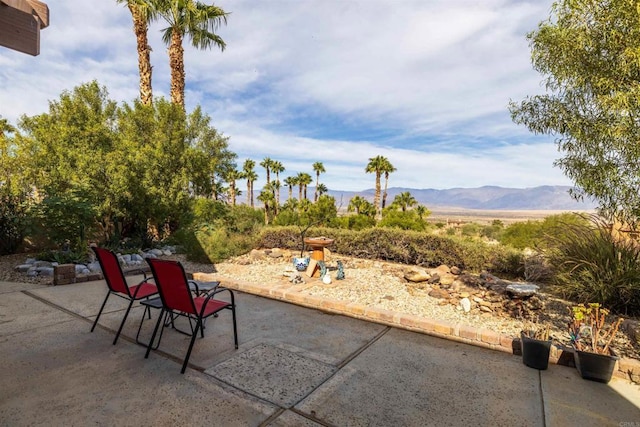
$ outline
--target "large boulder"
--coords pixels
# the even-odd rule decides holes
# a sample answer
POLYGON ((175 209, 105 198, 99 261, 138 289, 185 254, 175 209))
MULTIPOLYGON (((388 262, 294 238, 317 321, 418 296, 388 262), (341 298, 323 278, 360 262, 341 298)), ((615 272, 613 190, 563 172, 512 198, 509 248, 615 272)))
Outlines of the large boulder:
POLYGON ((425 269, 413 267, 404 272, 404 279, 408 281, 416 283, 428 281, 432 277, 425 269))

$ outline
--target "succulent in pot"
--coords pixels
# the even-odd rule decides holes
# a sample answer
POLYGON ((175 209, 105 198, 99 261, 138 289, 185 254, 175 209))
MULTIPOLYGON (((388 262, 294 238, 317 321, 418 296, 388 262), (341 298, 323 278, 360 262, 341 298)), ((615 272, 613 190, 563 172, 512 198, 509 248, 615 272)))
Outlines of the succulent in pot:
POLYGON ((609 321, 608 317, 611 312, 597 303, 575 305, 571 310, 572 318, 568 325, 571 342, 574 348, 574 360, 577 368, 583 378, 606 383, 611 379, 618 358, 612 350, 611 345, 623 320, 622 318, 609 321))

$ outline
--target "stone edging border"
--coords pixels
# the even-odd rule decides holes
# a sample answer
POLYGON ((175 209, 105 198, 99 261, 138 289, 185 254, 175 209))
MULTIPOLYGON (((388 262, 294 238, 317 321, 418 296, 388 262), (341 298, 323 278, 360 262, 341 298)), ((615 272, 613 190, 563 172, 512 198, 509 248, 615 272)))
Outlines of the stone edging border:
MULTIPOLYGON (((304 287, 288 284, 281 284, 273 286, 240 281, 224 278, 224 287, 255 295, 286 302, 335 314, 343 315, 425 334, 441 338, 516 355, 521 355, 520 344, 520 339, 500 334, 490 330, 476 328, 468 325, 451 323, 362 305, 343 301, 304 294, 304 287)), ((615 376, 640 384, 640 361, 628 358, 620 358, 616 365, 615 376)), ((551 345, 550 363, 566 366, 575 367, 572 348, 551 345)), ((208 281, 222 280, 213 273, 193 273, 194 280, 208 281)))

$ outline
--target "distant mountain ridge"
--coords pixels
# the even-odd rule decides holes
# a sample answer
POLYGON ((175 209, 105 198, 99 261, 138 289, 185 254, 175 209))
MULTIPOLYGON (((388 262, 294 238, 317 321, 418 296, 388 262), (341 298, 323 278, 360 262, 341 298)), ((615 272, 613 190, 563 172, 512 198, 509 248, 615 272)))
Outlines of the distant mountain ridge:
MULTIPOLYGON (((569 195, 570 186, 541 186, 529 188, 507 188, 496 186, 485 186, 476 188, 456 188, 439 190, 435 189, 418 189, 395 187, 388 189, 387 204, 391 203, 397 194, 407 191, 420 203, 428 207, 441 207, 488 210, 590 210, 595 208, 596 204, 590 201, 578 202, 569 195)), ((372 202, 374 195, 374 188, 358 192, 349 191, 329 190, 328 194, 336 198, 337 202, 346 207, 353 196, 359 195, 372 202)))

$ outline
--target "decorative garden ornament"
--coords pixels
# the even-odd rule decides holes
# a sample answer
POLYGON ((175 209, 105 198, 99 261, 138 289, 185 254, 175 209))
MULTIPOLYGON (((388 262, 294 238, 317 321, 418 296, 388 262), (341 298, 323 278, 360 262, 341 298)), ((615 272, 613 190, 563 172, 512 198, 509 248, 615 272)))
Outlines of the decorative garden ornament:
POLYGON ((344 266, 342 262, 343 261, 338 260, 337 262, 338 270, 336 276, 336 280, 341 280, 345 279, 344 266))

